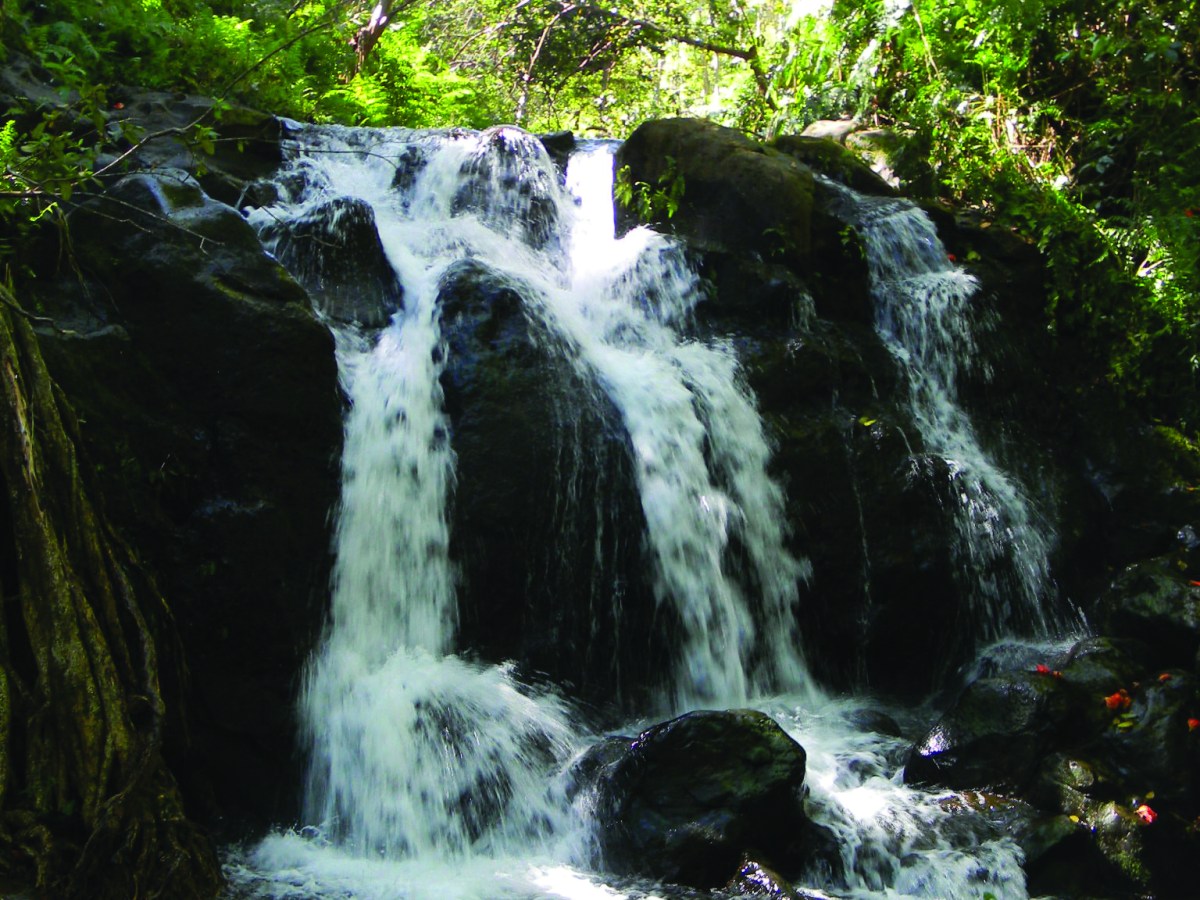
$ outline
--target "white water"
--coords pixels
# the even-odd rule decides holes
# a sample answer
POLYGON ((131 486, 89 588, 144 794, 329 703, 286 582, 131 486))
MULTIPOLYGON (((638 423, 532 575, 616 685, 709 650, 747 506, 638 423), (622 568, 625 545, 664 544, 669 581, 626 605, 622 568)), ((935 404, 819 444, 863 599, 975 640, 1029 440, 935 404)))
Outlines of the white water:
MULTIPOLYGON (((612 234, 611 159, 605 151, 574 157, 566 192, 560 191, 536 142, 516 132, 504 133, 508 156, 485 138, 310 130, 296 166, 308 174, 306 190, 255 216, 259 225, 297 215, 336 196, 360 197, 374 206, 383 245, 405 288, 405 309, 378 336, 338 331, 339 365, 351 406, 347 419, 331 616, 326 635, 307 672, 301 700, 310 767, 303 829, 274 834, 253 849, 231 855, 227 870, 239 896, 392 898, 629 897, 592 871, 586 802, 574 809, 563 794, 561 774, 573 756, 601 736, 588 734, 564 698, 521 685, 506 667, 469 662, 455 655, 457 597, 446 513, 454 488, 454 458, 438 380, 443 354, 436 300, 440 275, 457 259, 476 257, 524 286, 526 307, 571 351, 577 366, 618 408, 631 442, 657 600, 678 624, 678 657, 654 717, 698 707, 759 706, 774 715, 808 750, 812 816, 837 834, 849 883, 836 896, 1023 897, 1017 848, 981 825, 965 833, 940 796, 901 786, 902 742, 848 727, 842 708, 812 687, 797 645, 794 608, 809 565, 786 552, 782 490, 765 475, 770 448, 729 346, 682 337, 699 290, 679 247, 644 229, 616 240, 612 234), (561 216, 568 240, 509 226, 524 201, 505 191, 529 181, 561 216), (430 160, 405 195, 391 189, 392 160, 409 143, 419 143, 430 160), (489 193, 464 199, 460 187, 464 170, 490 184, 489 193), (735 539, 743 557, 729 558, 735 539)), ((669 895, 644 885, 635 896, 669 895)))
POLYGON ((946 465, 956 506, 958 564, 965 595, 974 605, 967 620, 978 624, 980 641, 992 641, 1016 632, 1045 638, 1063 631, 1066 621, 1056 605, 1049 561, 1057 539, 1052 526, 1028 492, 982 445, 971 420, 961 405, 958 384, 964 372, 975 363, 977 348, 970 307, 977 290, 976 280, 951 262, 928 216, 910 201, 856 196, 845 188, 826 182, 842 194, 850 220, 858 226, 865 243, 876 315, 876 330, 905 373, 910 409, 927 451, 946 465))

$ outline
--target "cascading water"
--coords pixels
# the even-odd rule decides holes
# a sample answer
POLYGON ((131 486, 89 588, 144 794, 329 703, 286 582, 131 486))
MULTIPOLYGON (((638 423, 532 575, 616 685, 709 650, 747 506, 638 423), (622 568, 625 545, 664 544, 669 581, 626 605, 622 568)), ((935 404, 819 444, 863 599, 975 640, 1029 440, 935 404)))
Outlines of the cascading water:
POLYGON ((928 216, 909 200, 861 196, 828 180, 825 186, 839 196, 845 217, 859 229, 865 245, 875 308, 876 330, 904 372, 908 387, 908 404, 927 451, 945 463, 956 504, 957 552, 964 595, 973 602, 971 621, 979 624, 979 640, 991 641, 1017 632, 1046 638, 1062 631, 1068 622, 1054 601, 1049 559, 1056 540, 1052 527, 1024 488, 982 446, 971 420, 961 405, 958 386, 963 370, 971 364, 977 349, 969 308, 977 289, 976 280, 951 262, 928 216))
POLYGON ((655 595, 677 651, 653 715, 704 707, 756 705, 770 713, 808 748, 811 814, 840 838, 845 874, 838 896, 1024 897, 1019 850, 983 822, 964 829, 947 798, 900 785, 903 743, 847 725, 846 704, 825 698, 812 684, 798 649, 795 607, 810 565, 787 551, 782 489, 766 475, 770 446, 729 344, 684 337, 700 287, 678 244, 644 229, 613 237, 611 147, 602 145, 574 155, 564 190, 538 141, 514 129, 448 134, 303 129, 281 203, 252 217, 266 230, 338 197, 360 198, 373 208, 381 244, 404 289, 403 310, 378 332, 335 326, 343 385, 349 399, 330 623, 308 671, 301 703, 310 769, 303 830, 273 835, 228 868, 240 897, 623 897, 593 871, 587 816, 569 802, 560 777, 574 754, 595 742, 564 697, 521 684, 510 666, 472 662, 457 655, 458 601, 448 510, 456 485, 453 434, 438 382, 447 358, 437 299, 447 269, 466 258, 482 262, 521 288, 521 300, 581 376, 620 411, 645 524, 645 553, 655 595))
POLYGON ((617 242, 613 236, 611 207, 612 161, 607 151, 579 156, 571 168, 569 185, 580 199, 580 223, 573 244, 574 276, 556 298, 557 319, 581 346, 581 358, 596 374, 621 411, 631 439, 660 603, 671 604, 682 622, 680 659, 671 707, 679 710, 705 704, 737 705, 768 689, 796 689, 806 682, 805 668, 796 648, 794 614, 799 579, 808 577, 809 566, 786 551, 782 491, 765 475, 769 451, 759 416, 737 379, 735 358, 729 346, 684 341, 677 330, 698 298, 696 279, 676 245, 643 228, 617 242), (726 550, 734 537, 744 546, 749 561, 748 584, 729 568, 726 550))

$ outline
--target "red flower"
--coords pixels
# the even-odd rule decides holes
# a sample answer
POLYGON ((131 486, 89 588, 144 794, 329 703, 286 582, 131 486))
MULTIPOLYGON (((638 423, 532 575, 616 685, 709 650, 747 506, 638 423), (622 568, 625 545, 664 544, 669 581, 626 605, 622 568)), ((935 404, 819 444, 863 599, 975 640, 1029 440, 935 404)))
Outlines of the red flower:
POLYGON ((953 263, 957 262, 957 258, 955 254, 951 253, 947 253, 947 257, 949 261, 953 263))
POLYGON ((1131 699, 1126 690, 1122 688, 1115 693, 1107 696, 1104 701, 1108 709, 1113 710, 1121 710, 1128 709, 1131 703, 1131 699))
POLYGON ((1153 823, 1157 818, 1158 814, 1146 804, 1142 804, 1136 808, 1135 813, 1144 823, 1148 825, 1153 823))
POLYGON ((1190 208, 1186 208, 1184 211, 1184 215, 1190 218, 1194 216, 1194 210, 1190 208))
POLYGON ((1189 718, 1187 721, 1189 731, 1194 731, 1198 728, 1200 728, 1200 719, 1196 718, 1189 718))

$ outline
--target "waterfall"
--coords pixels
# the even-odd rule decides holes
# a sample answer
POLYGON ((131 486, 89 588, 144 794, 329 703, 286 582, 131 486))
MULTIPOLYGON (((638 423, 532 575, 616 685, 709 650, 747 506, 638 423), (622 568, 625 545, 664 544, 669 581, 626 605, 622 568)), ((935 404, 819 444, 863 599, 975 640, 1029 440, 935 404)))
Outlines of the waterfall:
MULTIPOLYGON (((280 181, 280 202, 251 216, 264 235, 338 198, 354 198, 372 209, 382 248, 403 289, 403 305, 381 329, 331 321, 348 406, 329 623, 305 675, 300 703, 308 768, 303 828, 273 834, 228 868, 243 897, 626 897, 594 870, 586 803, 570 798, 563 775, 576 754, 599 739, 563 691, 531 686, 514 664, 474 660, 459 646, 460 582, 453 555, 450 510, 455 500, 454 424, 445 409, 441 380, 449 352, 438 298, 448 272, 465 259, 489 268, 519 295, 522 310, 586 385, 577 403, 604 398, 620 415, 645 528, 641 540, 657 610, 652 620, 673 652, 648 714, 664 716, 700 707, 759 706, 809 747, 813 809, 842 842, 849 896, 1024 896, 1019 851, 1003 834, 963 828, 938 796, 899 784, 901 739, 870 738, 846 723, 843 707, 813 686, 800 650, 796 607, 811 566, 788 550, 783 489, 768 474, 770 443, 730 342, 692 337, 691 320, 702 289, 681 245, 644 228, 616 238, 611 203, 612 145, 599 143, 574 154, 564 184, 538 141, 517 129, 435 133, 309 128, 297 130, 295 159, 280 181)), ((998 485, 975 474, 976 492, 992 496, 998 485)), ((598 502, 571 494, 559 503, 598 502)))
POLYGON ((828 180, 823 184, 838 195, 845 217, 856 226, 864 242, 875 309, 875 329, 902 370, 907 386, 908 407, 928 453, 943 461, 947 468, 957 530, 955 550, 964 595, 972 605, 970 621, 976 624, 981 642, 1021 633, 1045 638, 1061 631, 1067 623, 1056 607, 1049 559, 1057 540, 1052 525, 1024 486, 986 450, 961 402, 959 384, 965 371, 976 362, 977 348, 971 306, 978 288, 975 279, 952 263, 928 216, 909 200, 860 196, 828 180))
POLYGON ((677 244, 644 228, 617 240, 613 237, 611 152, 600 146, 573 159, 568 182, 580 199, 580 216, 573 246, 574 272, 556 304, 557 318, 581 346, 581 359, 592 368, 621 411, 630 436, 655 570, 657 599, 675 609, 682 624, 680 656, 670 707, 677 711, 706 704, 737 705, 769 689, 797 689, 808 682, 794 625, 799 581, 810 576, 808 561, 794 559, 786 549, 782 489, 765 475, 770 452, 760 418, 739 376, 732 348, 720 342, 702 343, 681 338, 678 326, 686 321, 699 295, 695 277, 677 244), (726 554, 733 539, 746 547, 749 582, 740 581, 726 554))

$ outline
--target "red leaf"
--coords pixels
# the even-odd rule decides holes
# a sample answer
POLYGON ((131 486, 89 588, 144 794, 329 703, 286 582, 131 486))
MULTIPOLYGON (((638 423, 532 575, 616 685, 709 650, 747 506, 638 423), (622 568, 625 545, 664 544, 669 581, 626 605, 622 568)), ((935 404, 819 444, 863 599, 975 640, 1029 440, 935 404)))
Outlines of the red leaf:
POLYGON ((1128 709, 1131 703, 1131 699, 1126 690, 1122 688, 1117 692, 1107 696, 1104 699, 1105 704, 1109 710, 1121 710, 1128 709))
POLYGON ((1189 731, 1193 731, 1200 727, 1200 719, 1196 718, 1189 718, 1187 721, 1189 731))
POLYGON ((1043 675, 1048 675, 1052 673, 1049 667, 1044 664, 1037 664, 1035 670, 1036 674, 1043 675))
POLYGON ((1164 683, 1171 680, 1172 677, 1170 673, 1162 673, 1158 678, 1159 683, 1164 683))
POLYGON ((1191 586, 1200 587, 1200 580, 1190 580, 1189 583, 1191 586))
POLYGON ((1135 813, 1145 824, 1151 824, 1157 819, 1158 815, 1155 811, 1146 804, 1142 804, 1136 808, 1135 813))

